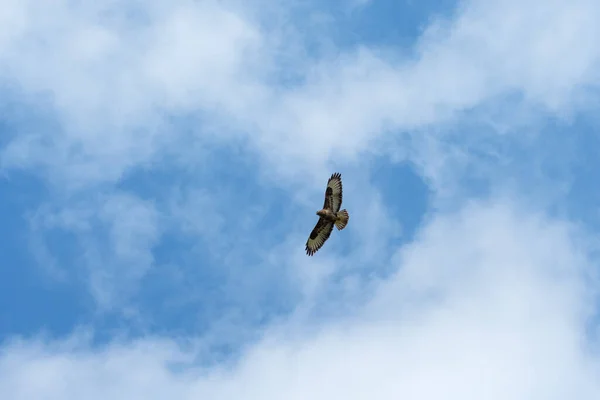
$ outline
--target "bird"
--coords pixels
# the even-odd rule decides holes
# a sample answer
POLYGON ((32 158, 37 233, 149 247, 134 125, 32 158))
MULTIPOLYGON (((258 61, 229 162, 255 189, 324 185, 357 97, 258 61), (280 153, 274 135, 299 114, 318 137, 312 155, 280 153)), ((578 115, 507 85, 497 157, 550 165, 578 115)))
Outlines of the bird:
POLYGON ((327 183, 323 208, 315 213, 320 217, 309 237, 306 243, 306 254, 310 256, 314 255, 323 245, 330 235, 335 225, 338 230, 342 230, 347 226, 349 219, 349 212, 345 209, 340 210, 342 202, 343 192, 342 187, 341 174, 337 172, 332 174, 327 183))

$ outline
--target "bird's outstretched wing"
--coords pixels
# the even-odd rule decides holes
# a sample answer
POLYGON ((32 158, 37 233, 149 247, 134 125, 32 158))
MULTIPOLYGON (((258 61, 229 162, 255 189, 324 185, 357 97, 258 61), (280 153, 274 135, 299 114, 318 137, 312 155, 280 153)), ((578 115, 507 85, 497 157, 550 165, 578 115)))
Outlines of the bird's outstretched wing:
POLYGON ((342 202, 343 193, 342 192, 342 187, 341 174, 336 172, 337 173, 332 174, 328 181, 325 193, 324 209, 330 209, 334 212, 339 212, 342 202))
POLYGON ((309 238, 306 243, 306 254, 311 256, 318 250, 322 247, 325 242, 329 237, 334 227, 334 223, 323 218, 319 218, 318 222, 312 231, 309 238))

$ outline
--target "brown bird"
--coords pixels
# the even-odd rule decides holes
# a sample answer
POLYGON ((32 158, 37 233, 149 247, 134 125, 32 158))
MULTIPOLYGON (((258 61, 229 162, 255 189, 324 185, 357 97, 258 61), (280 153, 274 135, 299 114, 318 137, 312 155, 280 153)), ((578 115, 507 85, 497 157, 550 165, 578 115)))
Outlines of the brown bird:
POLYGON ((309 238, 306 243, 306 251, 307 255, 311 256, 322 247, 325 242, 329 237, 333 229, 334 224, 339 231, 345 228, 349 219, 349 215, 346 209, 340 210, 342 202, 342 182, 340 173, 333 173, 328 181, 325 193, 325 199, 323 208, 315 213, 320 217, 309 238))

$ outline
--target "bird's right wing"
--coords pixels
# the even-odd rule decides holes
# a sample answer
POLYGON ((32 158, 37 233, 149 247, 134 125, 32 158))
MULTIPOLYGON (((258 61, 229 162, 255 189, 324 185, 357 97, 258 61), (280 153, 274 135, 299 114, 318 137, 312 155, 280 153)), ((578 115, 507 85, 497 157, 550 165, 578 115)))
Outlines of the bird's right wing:
POLYGON ((334 223, 323 218, 319 218, 318 222, 312 231, 309 238, 306 243, 306 254, 311 256, 318 250, 322 247, 325 242, 329 237, 333 229, 334 223))
POLYGON ((339 211, 341 207, 343 194, 342 191, 342 187, 341 174, 336 172, 337 173, 332 174, 328 181, 325 193, 324 209, 330 209, 335 212, 339 211))

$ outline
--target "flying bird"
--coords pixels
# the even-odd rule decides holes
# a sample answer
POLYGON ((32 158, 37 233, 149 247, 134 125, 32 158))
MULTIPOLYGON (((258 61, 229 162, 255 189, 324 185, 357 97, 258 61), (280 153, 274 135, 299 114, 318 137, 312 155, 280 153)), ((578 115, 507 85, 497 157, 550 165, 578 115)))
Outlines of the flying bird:
POLYGON ((349 219, 349 215, 346 209, 340 210, 342 202, 342 187, 341 174, 336 172, 332 174, 327 183, 325 194, 325 199, 323 208, 315 213, 320 217, 309 238, 306 243, 306 251, 307 255, 311 256, 322 247, 325 242, 329 237, 333 229, 334 224, 339 231, 345 228, 349 219))

